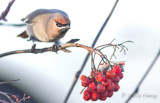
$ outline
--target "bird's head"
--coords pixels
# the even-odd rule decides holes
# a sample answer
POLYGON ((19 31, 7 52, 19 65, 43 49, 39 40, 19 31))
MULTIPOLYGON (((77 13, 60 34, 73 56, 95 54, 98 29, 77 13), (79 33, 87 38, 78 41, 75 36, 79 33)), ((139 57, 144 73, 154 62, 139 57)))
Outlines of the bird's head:
POLYGON ((58 13, 55 13, 54 15, 54 19, 57 30, 58 31, 60 35, 64 35, 70 28, 70 21, 67 15, 58 13))

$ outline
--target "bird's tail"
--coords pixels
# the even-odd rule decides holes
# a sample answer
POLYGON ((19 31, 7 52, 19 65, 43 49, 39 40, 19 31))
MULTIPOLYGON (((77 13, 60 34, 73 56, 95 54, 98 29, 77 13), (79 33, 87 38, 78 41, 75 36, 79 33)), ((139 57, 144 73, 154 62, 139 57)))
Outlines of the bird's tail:
POLYGON ((25 38, 23 39, 28 38, 27 32, 25 31, 16 36, 18 37, 25 38))

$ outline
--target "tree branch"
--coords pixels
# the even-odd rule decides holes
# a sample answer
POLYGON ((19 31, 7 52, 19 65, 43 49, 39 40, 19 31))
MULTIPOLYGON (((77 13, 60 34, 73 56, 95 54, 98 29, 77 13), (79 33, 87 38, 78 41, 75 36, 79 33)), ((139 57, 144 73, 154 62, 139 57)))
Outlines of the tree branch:
MULTIPOLYGON (((103 58, 104 56, 104 55, 100 50, 104 49, 104 48, 113 46, 113 47, 117 46, 116 47, 120 46, 119 47, 121 46, 126 47, 122 44, 129 42, 133 42, 131 41, 127 41, 119 44, 111 44, 111 43, 99 46, 95 48, 89 47, 81 44, 68 42, 64 44, 63 44, 60 46, 56 48, 52 47, 54 46, 48 47, 47 47, 39 49, 33 48, 33 47, 30 49, 19 50, 11 51, 0 54, 0 58, 6 56, 15 54, 26 53, 34 53, 34 54, 47 52, 51 51, 49 52, 55 52, 60 51, 60 50, 64 52, 69 52, 67 53, 72 52, 66 48, 73 47, 80 47, 89 51, 89 52, 93 52, 103 58)), ((113 55, 115 55, 114 53, 113 55)))
POLYGON ((127 103, 133 98, 135 94, 139 92, 139 88, 147 76, 148 74, 151 70, 158 59, 160 55, 160 48, 157 54, 152 62, 145 73, 141 79, 133 92, 125 102, 126 103, 127 103))
POLYGON ((4 92, 0 91, 0 95, 5 95, 3 96, 7 97, 10 102, 10 103, 14 103, 14 102, 8 94, 4 92))
POLYGON ((6 17, 11 7, 15 1, 16 0, 11 0, 11 3, 10 1, 6 9, 4 10, 6 11, 3 11, 0 17, 0 21, 1 20, 7 21, 6 17))
POLYGON ((0 82, 0 86, 2 84, 10 83, 15 81, 19 81, 19 79, 15 80, 11 80, 3 82, 0 82))
POLYGON ((75 43, 66 43, 64 44, 63 44, 57 48, 56 49, 54 48, 52 47, 54 46, 39 49, 33 49, 35 50, 30 49, 18 50, 8 52, 0 54, 0 57, 2 57, 14 54, 27 53, 34 53, 34 54, 46 52, 51 51, 52 52, 56 52, 60 50, 66 52, 72 52, 69 50, 65 48, 74 47, 80 47, 90 51, 93 51, 93 49, 87 46, 75 43))

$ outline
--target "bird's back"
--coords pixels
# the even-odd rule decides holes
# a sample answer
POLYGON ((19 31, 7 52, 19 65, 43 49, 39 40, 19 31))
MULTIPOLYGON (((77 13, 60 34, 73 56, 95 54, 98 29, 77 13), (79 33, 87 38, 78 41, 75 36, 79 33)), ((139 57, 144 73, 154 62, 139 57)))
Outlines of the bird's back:
POLYGON ((24 21, 26 23, 31 23, 34 17, 38 16, 39 15, 50 13, 60 13, 66 16, 67 17, 69 16, 63 11, 56 9, 39 9, 37 10, 36 10, 31 13, 21 20, 24 21))

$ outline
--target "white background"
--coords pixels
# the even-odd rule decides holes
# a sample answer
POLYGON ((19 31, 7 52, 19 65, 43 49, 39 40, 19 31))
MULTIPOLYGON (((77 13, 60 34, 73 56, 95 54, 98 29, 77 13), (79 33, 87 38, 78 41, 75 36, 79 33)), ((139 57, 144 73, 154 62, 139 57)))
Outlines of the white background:
MULTIPOLYGON (((119 43, 128 40, 134 41, 134 44, 127 43, 126 45, 129 49, 126 56, 117 51, 117 60, 121 60, 126 61, 124 77, 120 82, 120 90, 114 94, 112 98, 108 98, 105 102, 110 103, 124 103, 128 96, 130 95, 149 66, 157 53, 160 47, 160 17, 159 13, 160 7, 160 0, 120 0, 109 22, 103 32, 96 46, 108 43, 116 37, 115 43, 119 43)), ((58 52, 58 54, 50 52, 48 52, 41 54, 18 54, 0 58, 0 78, 3 80, 7 80, 20 79, 20 81, 13 84, 28 94, 32 97, 38 100, 43 103, 62 103, 70 87, 75 75, 76 71, 79 70, 82 63, 88 51, 80 48, 69 48, 73 51, 70 53, 58 52)), ((11 9, 7 17, 9 23, 23 23, 19 20, 34 10, 41 8, 52 9, 60 9, 66 12, 69 16, 71 20, 71 28, 68 32, 66 36, 62 40, 63 43, 73 38, 78 38, 80 39, 79 43, 91 46, 91 44, 110 11, 115 1, 115 0, 44 0, 16 0, 11 9)), ((160 70, 159 67, 160 60, 158 60, 145 80, 141 86, 138 95, 133 98, 130 103, 160 103, 160 91, 159 74, 160 70), (151 96, 146 98, 146 94, 151 96)), ((0 53, 14 50, 25 49, 31 48, 33 42, 27 42, 27 40, 22 39, 15 36, 22 32, 26 27, 16 27, 0 26, 0 53)), ((82 95, 79 94, 82 89, 81 82, 79 79, 67 103, 80 103, 85 102, 82 95)), ((7 5, 10 0, 0 0, 0 13, 5 9, 7 5)), ((90 73, 90 60, 89 60, 82 74, 89 75, 90 73)), ((40 48, 53 45, 51 43, 37 43, 37 47, 40 48)), ((101 102, 100 100, 95 103, 101 102)), ((106 55, 109 52, 105 52, 106 55)), ((91 101, 87 102, 91 103, 91 101)))

